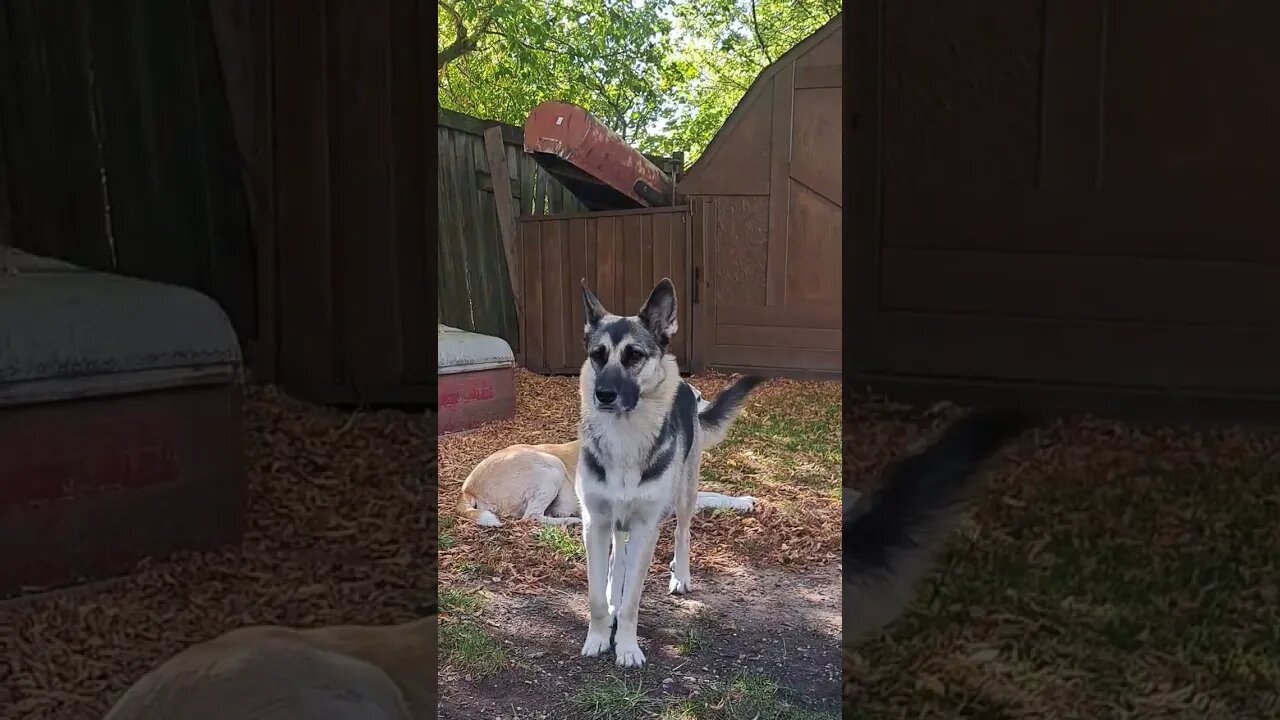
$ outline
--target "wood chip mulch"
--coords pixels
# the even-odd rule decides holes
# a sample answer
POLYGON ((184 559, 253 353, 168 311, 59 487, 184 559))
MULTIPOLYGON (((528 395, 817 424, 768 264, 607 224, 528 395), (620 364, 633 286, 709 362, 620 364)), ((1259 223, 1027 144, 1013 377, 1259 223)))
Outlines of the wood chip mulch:
POLYGON ((399 623, 435 609, 435 553, 434 418, 393 411, 354 413, 321 408, 293 400, 270 388, 250 387, 245 404, 250 495, 249 530, 241 546, 214 553, 190 554, 142 563, 133 574, 101 583, 0 602, 0 718, 30 720, 99 720, 119 694, 144 673, 180 649, 243 625, 267 623, 301 626, 336 623, 399 623))
MULTIPOLYGON (((1127 718, 1256 720, 1280 718, 1280 464, 1280 430, 1242 427, 1199 428, 1115 422, 1084 416, 1054 420, 1022 437, 989 466, 969 516, 949 541, 948 551, 918 590, 910 612, 883 633, 845 649, 845 716, 870 720, 927 717, 968 718, 1127 718)), ((925 412, 850 392, 845 394, 845 467, 848 486, 865 489, 888 462, 927 439, 962 410, 943 404, 925 412)))
MULTIPOLYGON (((774 379, 750 395, 743 417, 764 413, 801 423, 820 411, 827 411, 830 461, 824 467, 795 467, 798 455, 780 448, 771 438, 755 438, 735 429, 729 441, 704 455, 702 489, 734 495, 751 495, 759 501, 752 514, 700 513, 694 520, 691 551, 701 569, 730 573, 746 564, 800 567, 839 561, 839 384, 774 379), (800 477, 807 483, 788 481, 800 477)), ((529 538, 545 530, 532 521, 505 520, 502 528, 481 528, 453 516, 461 482, 481 458, 513 443, 560 443, 576 438, 579 409, 577 378, 542 376, 518 370, 516 381, 517 410, 514 417, 472 430, 440 437, 440 486, 441 528, 450 538, 441 548, 441 581, 445 586, 473 584, 469 578, 499 581, 505 592, 516 594, 537 593, 548 584, 585 583, 584 563, 529 538)), ((734 377, 717 373, 689 378, 707 400, 715 397, 734 377)), ((672 551, 670 534, 665 527, 655 557, 668 556, 672 551)), ((655 578, 663 574, 665 566, 656 560, 651 570, 655 578)))

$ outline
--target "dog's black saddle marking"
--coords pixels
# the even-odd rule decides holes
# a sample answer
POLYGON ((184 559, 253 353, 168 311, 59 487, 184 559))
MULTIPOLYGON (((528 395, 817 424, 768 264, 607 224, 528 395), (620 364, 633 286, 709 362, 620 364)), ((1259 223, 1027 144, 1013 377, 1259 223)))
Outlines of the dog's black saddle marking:
POLYGON ((640 482, 643 483, 658 478, 667 470, 674 458, 677 444, 683 443, 684 457, 687 458, 692 446, 693 426, 697 416, 697 400, 691 387, 687 383, 680 381, 673 404, 661 428, 647 459, 645 468, 642 472, 640 482))

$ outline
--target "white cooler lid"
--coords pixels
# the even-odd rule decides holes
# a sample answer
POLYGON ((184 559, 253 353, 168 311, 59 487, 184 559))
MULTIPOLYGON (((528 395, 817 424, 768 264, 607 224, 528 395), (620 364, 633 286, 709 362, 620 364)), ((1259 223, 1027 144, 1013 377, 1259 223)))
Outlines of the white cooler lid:
POLYGON ((60 395, 81 396, 118 392, 135 384, 127 377, 141 373, 151 378, 146 385, 204 382, 212 369, 221 377, 241 363, 240 346, 227 316, 211 298, 189 289, 84 269, 61 261, 31 255, 8 247, 0 247, 0 405, 36 396, 48 400, 60 395))
POLYGON ((515 366, 514 355, 508 343, 501 338, 471 332, 439 324, 438 329, 438 374, 443 375, 515 366))

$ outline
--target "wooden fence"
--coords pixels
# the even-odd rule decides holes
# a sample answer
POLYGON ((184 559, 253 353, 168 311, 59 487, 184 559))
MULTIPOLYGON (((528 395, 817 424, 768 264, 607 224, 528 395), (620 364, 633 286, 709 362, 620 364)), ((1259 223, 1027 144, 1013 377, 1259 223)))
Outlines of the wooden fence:
MULTIPOLYGON (((439 321, 450 326, 501 337, 519 351, 521 340, 499 225, 494 186, 485 149, 484 130, 496 124, 441 109, 438 120, 438 200, 439 214, 438 277, 439 321)), ((507 172, 516 217, 582 211, 582 206, 573 195, 523 152, 522 129, 500 124, 507 172)))
POLYGON ((679 331, 673 341, 673 350, 683 371, 693 366, 692 315, 694 300, 691 268, 692 252, 688 206, 521 218, 519 225, 519 243, 524 349, 524 366, 535 372, 576 374, 585 358, 582 336, 584 316, 580 287, 584 277, 608 310, 628 315, 639 309, 656 281, 666 276, 676 282, 679 331))
POLYGON ((0 242, 95 269, 191 287, 212 296, 229 315, 244 345, 256 335, 254 250, 247 195, 208 1, 151 0, 104 5, 88 0, 53 2, 14 0, 0 4, 0 242))

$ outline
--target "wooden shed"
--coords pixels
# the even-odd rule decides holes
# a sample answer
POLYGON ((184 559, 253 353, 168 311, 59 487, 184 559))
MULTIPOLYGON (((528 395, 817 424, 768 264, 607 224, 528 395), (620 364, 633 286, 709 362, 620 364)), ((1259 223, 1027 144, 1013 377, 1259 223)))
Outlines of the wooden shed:
POLYGON ((677 188, 682 204, 672 207, 521 219, 522 314, 525 366, 540 372, 575 373, 583 360, 578 279, 586 276, 608 308, 634 312, 656 279, 668 274, 676 282, 682 313, 676 354, 685 370, 717 369, 786 376, 838 377, 841 371, 842 19, 838 16, 762 71, 701 157, 682 175, 677 188))
POLYGON ((1280 7, 1273 3, 1122 3, 1103 0, 1029 0, 992 6, 974 3, 855 0, 850 111, 855 126, 852 159, 850 360, 860 381, 879 386, 983 393, 1036 393, 1110 408, 1143 398, 1202 410, 1206 404, 1280 400, 1280 135, 1280 92, 1258 80, 1280 74, 1280 50, 1270 32, 1280 21, 1280 7))

